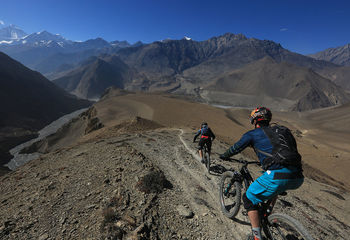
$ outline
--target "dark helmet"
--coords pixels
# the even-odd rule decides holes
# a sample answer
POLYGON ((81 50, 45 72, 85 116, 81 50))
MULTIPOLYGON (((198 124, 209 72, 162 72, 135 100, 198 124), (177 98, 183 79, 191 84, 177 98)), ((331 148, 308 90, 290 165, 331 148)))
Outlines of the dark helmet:
POLYGON ((269 109, 265 107, 258 107, 251 112, 249 120, 250 120, 251 124, 254 124, 254 120, 256 120, 256 123, 262 122, 263 121, 267 123, 269 123, 270 122, 272 118, 272 114, 270 110, 271 109, 269 109))
POLYGON ((208 126, 207 122, 202 122, 201 127, 202 128, 206 126, 208 126))

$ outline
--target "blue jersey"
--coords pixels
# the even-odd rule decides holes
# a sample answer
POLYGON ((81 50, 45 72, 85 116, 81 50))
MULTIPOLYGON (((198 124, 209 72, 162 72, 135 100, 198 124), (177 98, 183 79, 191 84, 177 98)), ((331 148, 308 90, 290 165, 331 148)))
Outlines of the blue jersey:
MULTIPOLYGON (((268 137, 261 128, 256 128, 256 129, 249 131, 242 136, 241 139, 232 146, 229 149, 230 154, 233 155, 237 154, 244 150, 246 147, 250 146, 254 148, 268 153, 272 153, 273 145, 272 145, 270 140, 268 137)), ((264 160, 266 157, 265 155, 261 153, 256 151, 256 153, 262 165, 263 165, 264 160)), ((280 169, 284 168, 282 167, 284 166, 277 164, 273 164, 273 165, 269 167, 269 170, 280 169)))

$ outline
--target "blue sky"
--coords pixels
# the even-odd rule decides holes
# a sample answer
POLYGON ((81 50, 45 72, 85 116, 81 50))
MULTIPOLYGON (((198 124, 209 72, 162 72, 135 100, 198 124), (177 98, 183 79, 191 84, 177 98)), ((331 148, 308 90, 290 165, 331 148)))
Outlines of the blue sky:
POLYGON ((139 40, 147 43, 168 38, 177 39, 188 36, 195 40, 200 41, 229 32, 236 33, 242 33, 248 37, 272 40, 279 43, 285 48, 302 54, 313 53, 331 47, 341 46, 350 43, 350 0, 340 0, 329 1, 325 0, 295 0, 291 1, 287 0, 272 1, 264 0, 237 1, 233 0, 203 0, 199 1, 183 0, 71 0, 3 0, 0 4, 0 20, 7 24, 15 24, 28 33, 46 30, 52 33, 58 33, 71 40, 84 40, 101 37, 109 41, 116 40, 126 40, 133 43, 139 40))

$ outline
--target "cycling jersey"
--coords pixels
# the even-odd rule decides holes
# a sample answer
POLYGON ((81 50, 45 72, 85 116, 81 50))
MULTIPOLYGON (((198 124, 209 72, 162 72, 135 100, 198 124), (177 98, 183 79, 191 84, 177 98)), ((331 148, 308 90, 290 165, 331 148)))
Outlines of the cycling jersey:
POLYGON ((210 141, 215 139, 215 135, 214 134, 210 128, 206 126, 203 127, 197 131, 196 135, 194 137, 193 143, 200 134, 201 136, 201 138, 209 139, 210 141))
MULTIPOLYGON (((268 167, 267 171, 250 185, 246 192, 247 198, 255 205, 269 199, 278 194, 284 191, 292 189, 296 189, 301 186, 304 180, 302 173, 302 168, 291 166, 286 167, 276 163, 268 167)), ((242 136, 241 139, 228 149, 223 155, 227 156, 231 156, 239 153, 249 146, 254 148, 261 164, 264 165, 264 161, 267 157, 259 151, 272 154, 273 146, 269 138, 264 132, 262 128, 256 128, 250 131, 249 131, 242 136)))
MULTIPOLYGON (((261 128, 257 128, 250 131, 249 131, 242 136, 241 139, 228 149, 230 155, 234 155, 239 153, 249 146, 253 147, 254 149, 258 149, 264 152, 271 153, 272 153, 273 146, 270 141, 269 139, 261 128)), ((261 163, 262 166, 267 155, 265 155, 259 152, 256 152, 257 155, 261 163)), ((280 169, 284 167, 278 164, 273 164, 267 169, 271 170, 280 169)))

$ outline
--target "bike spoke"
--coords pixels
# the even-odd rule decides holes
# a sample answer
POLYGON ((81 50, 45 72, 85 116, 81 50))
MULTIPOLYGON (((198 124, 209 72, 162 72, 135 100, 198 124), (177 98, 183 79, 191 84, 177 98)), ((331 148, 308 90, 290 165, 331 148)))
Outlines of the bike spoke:
POLYGON ((296 229, 291 226, 285 223, 277 222, 279 223, 273 223, 273 224, 270 228, 270 233, 274 240, 302 240, 304 239, 296 229))

